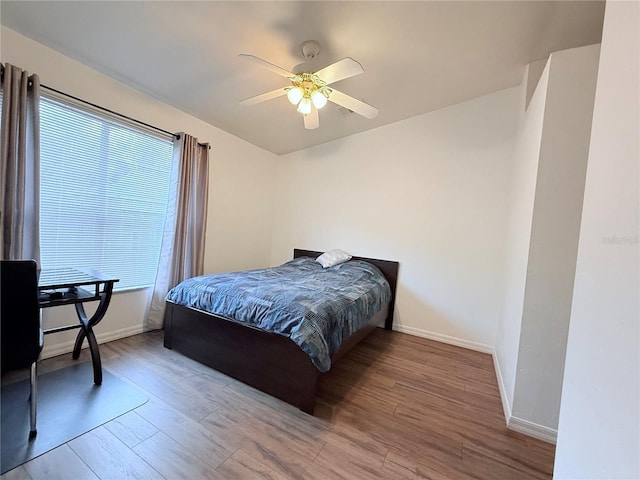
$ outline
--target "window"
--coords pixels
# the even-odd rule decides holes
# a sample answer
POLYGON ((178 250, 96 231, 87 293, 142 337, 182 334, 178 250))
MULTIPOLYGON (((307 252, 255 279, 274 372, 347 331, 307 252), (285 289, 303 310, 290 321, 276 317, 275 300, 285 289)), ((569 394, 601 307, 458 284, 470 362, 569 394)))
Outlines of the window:
POLYGON ((173 146, 170 138, 123 122, 106 114, 47 95, 41 97, 40 106, 41 126, 41 268, 78 266, 91 268, 117 276, 121 280, 114 286, 119 290, 154 285, 162 238, 169 191, 173 146))

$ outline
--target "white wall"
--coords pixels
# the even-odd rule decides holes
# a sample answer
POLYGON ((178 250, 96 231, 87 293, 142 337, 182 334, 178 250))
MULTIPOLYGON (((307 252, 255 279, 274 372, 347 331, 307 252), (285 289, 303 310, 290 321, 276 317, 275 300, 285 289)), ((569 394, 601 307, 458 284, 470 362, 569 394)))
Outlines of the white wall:
POLYGON ((640 80, 640 3, 607 1, 594 112, 576 274, 566 359, 555 466, 555 479, 640 479, 640 376, 639 239, 640 80))
POLYGON ((585 176, 598 63, 599 44, 553 53, 547 62, 526 110, 525 106, 532 81, 526 76, 522 83, 520 115, 509 201, 510 211, 508 223, 503 308, 495 339, 495 363, 508 427, 555 442, 563 377, 564 360, 570 313, 585 176))
POLYGON ((542 73, 525 111, 525 106, 528 87, 531 82, 530 75, 538 76, 528 68, 522 84, 520 95, 520 114, 517 137, 510 180, 508 225, 505 252, 505 276, 502 314, 499 320, 495 342, 495 362, 497 366, 498 379, 501 384, 502 399, 506 418, 510 419, 513 403, 524 300, 538 166, 549 75, 548 63, 542 73))
MULTIPOLYGON (((274 200, 272 185, 275 180, 277 156, 267 152, 146 95, 132 89, 88 67, 2 26, 0 40, 1 61, 13 64, 30 72, 39 74, 41 83, 169 131, 185 131, 211 144, 210 186, 205 265, 206 272, 218 272, 265 266, 269 265, 271 249, 271 228, 274 200)), ((149 290, 115 293, 104 320, 95 329, 100 342, 140 332, 149 290)), ((46 336, 43 357, 71 350, 74 331, 46 336)), ((45 328, 65 324, 76 318, 72 307, 59 307, 45 310, 44 319, 45 328)))
POLYGON ((549 59, 548 76, 536 185, 519 348, 517 372, 512 412, 514 417, 556 431, 557 427, 572 296, 581 215, 599 55, 599 44, 553 53, 549 59))
POLYGON ((400 261, 399 285, 396 308, 396 328, 401 331, 444 340, 487 351, 492 350, 497 320, 500 316, 508 184, 520 89, 514 88, 282 157, 273 234, 273 264, 289 259, 294 246, 317 250, 340 248, 359 255, 400 261))

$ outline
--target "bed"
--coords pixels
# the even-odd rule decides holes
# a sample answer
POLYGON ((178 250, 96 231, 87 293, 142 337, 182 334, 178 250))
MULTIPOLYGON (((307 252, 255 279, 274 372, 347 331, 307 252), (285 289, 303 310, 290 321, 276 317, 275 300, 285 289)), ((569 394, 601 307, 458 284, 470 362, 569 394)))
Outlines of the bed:
MULTIPOLYGON (((166 301, 164 343, 165 348, 177 350, 184 355, 297 407, 306 413, 313 414, 317 380, 322 373, 320 366, 332 365, 355 345, 378 326, 383 324, 386 329, 392 329, 398 270, 397 262, 353 256, 352 261, 366 262, 376 267, 386 279, 390 288, 389 299, 367 315, 368 321, 356 331, 348 336, 326 361, 313 358, 298 344, 284 334, 270 332, 257 327, 169 300, 166 301)), ((303 261, 316 258, 324 252, 294 249, 294 260, 303 261)))

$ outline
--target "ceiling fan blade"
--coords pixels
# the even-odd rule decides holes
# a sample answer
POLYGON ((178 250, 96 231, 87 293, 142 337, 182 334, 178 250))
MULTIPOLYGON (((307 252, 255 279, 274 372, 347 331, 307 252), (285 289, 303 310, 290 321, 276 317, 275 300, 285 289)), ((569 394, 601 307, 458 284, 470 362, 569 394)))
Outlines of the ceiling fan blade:
POLYGON ((257 57, 253 55, 247 54, 239 54, 238 57, 250 61, 267 69, 277 74, 286 78, 289 78, 294 76, 294 74, 278 66, 257 57))
POLYGON ((269 100, 285 95, 286 95, 288 87, 284 87, 268 92, 252 97, 245 99, 240 102, 241 105, 249 106, 253 105, 269 100))
POLYGON ((315 72, 317 76, 328 84, 329 84, 348 78, 363 73, 364 71, 361 64, 349 57, 346 58, 327 66, 320 70, 315 72))
POLYGON ((372 119, 378 116, 378 109, 362 101, 352 97, 334 89, 333 89, 329 96, 328 100, 363 116, 366 118, 372 119))
POLYGON ((314 129, 319 127, 319 120, 318 109, 312 108, 310 113, 303 115, 304 119, 304 123, 305 129, 314 129))

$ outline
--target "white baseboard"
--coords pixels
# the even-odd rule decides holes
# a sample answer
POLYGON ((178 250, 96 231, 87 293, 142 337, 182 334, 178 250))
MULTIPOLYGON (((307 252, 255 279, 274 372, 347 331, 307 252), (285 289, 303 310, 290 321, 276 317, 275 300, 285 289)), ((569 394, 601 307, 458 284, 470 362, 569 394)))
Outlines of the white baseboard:
POLYGON ((557 437, 557 430, 547 427, 513 416, 507 395, 495 348, 490 345, 458 338, 438 333, 395 324, 393 328, 397 331, 424 338, 485 353, 491 354, 493 359, 506 425, 510 429, 550 443, 555 444, 557 437))
POLYGON ((458 338, 430 331, 394 324, 393 329, 399 332, 433 340, 448 344, 465 348, 480 352, 493 354, 494 350, 492 346, 478 342, 458 338))
POLYGON ((534 423, 514 416, 512 414, 511 406, 509 402, 497 355, 494 348, 492 354, 494 362, 494 367, 496 374, 503 410, 507 427, 510 429, 541 440, 549 443, 556 444, 557 436, 557 430, 534 423))
POLYGON ((509 421, 512 416, 511 412, 511 408, 506 391, 502 374, 499 363, 497 354, 494 347, 492 354, 494 366, 495 371, 502 405, 506 423, 508 427, 509 421))
POLYGON ((557 438, 557 430, 547 427, 513 416, 512 416, 507 420, 507 425, 509 429, 519 432, 544 441, 549 443, 556 444, 557 438))
MULTIPOLYGON (((99 344, 112 341, 141 333, 143 333, 144 329, 142 325, 129 327, 116 330, 96 334, 96 339, 99 344)), ((45 336, 45 344, 41 354, 40 359, 48 358, 72 352, 75 340, 59 343, 50 342, 53 344, 47 345, 48 336, 45 336)), ((88 348, 86 340, 83 344, 83 348, 88 348)))

